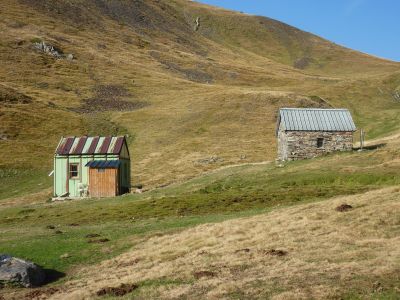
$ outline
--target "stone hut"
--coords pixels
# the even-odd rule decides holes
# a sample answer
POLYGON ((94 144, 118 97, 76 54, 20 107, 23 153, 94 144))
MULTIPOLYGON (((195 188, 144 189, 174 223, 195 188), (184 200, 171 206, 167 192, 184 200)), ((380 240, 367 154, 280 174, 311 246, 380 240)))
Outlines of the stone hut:
POLYGON ((302 108, 282 108, 279 112, 276 133, 278 141, 278 160, 290 160, 309 159, 327 153, 338 151, 351 151, 353 147, 353 134, 356 128, 349 110, 345 109, 324 109, 302 108))

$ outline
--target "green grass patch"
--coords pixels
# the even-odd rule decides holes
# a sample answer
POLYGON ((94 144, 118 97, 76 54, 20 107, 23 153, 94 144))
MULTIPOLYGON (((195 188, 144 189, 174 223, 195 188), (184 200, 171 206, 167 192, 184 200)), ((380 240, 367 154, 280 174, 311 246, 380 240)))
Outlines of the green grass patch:
POLYGON ((48 177, 47 171, 43 170, 29 169, 0 169, 0 200, 8 198, 16 197, 41 191, 44 189, 51 187, 53 181, 52 180, 53 177, 48 177))
POLYGON ((273 164, 261 165, 248 165, 224 169, 180 184, 138 195, 128 195, 116 198, 79 200, 60 203, 46 203, 45 198, 42 204, 12 207, 0 209, 0 253, 7 253, 31 260, 47 268, 67 273, 74 266, 92 264, 119 254, 132 247, 141 239, 160 234, 167 234, 205 223, 220 222, 228 219, 249 216, 292 205, 326 199, 334 196, 355 194, 378 188, 400 184, 397 168, 382 164, 384 152, 378 150, 359 153, 343 153, 308 161, 300 161, 288 163, 281 169, 273 164), (88 234, 99 234, 99 239, 108 239, 103 243, 91 243, 88 234), (61 257, 68 254, 66 258, 61 257))

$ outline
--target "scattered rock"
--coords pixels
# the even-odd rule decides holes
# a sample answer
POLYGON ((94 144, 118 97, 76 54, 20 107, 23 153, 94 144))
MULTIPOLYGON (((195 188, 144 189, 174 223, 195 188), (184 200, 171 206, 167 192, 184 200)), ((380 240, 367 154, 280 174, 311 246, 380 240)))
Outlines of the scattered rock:
POLYGON ((373 291, 374 293, 378 293, 383 291, 383 288, 381 283, 377 281, 378 282, 374 282, 373 285, 373 291))
POLYGON ((93 238, 100 237, 100 235, 95 233, 92 233, 88 234, 84 237, 89 238, 93 238))
POLYGON ((68 253, 66 253, 62 255, 61 254, 60 259, 65 259, 71 257, 68 253))
POLYGON ((243 248, 245 249, 240 249, 235 251, 235 253, 243 252, 247 253, 251 251, 250 250, 249 248, 243 248))
POLYGON ((14 257, 0 254, 0 281, 6 284, 15 285, 26 287, 34 287, 39 286, 44 283, 45 277, 45 273, 40 267, 33 263, 29 261, 24 260, 14 257))
POLYGON ((66 54, 66 59, 70 61, 72 61, 74 59, 74 55, 72 54, 68 54, 67 56, 66 54))
POLYGON ((200 164, 212 164, 216 163, 225 161, 221 158, 216 156, 211 156, 213 157, 201 159, 197 160, 197 163, 200 164))
POLYGON ((263 250, 264 254, 274 256, 286 256, 288 254, 287 251, 281 250, 272 249, 268 250, 263 250))
POLYGON ((79 224, 75 223, 70 223, 72 224, 68 224, 68 226, 75 227, 79 226, 79 224))
POLYGON ((53 225, 48 225, 47 224, 46 229, 55 229, 55 226, 53 225))
POLYGON ((139 287, 135 284, 122 284, 118 287, 108 287, 100 289, 96 294, 98 296, 104 296, 108 295, 110 296, 121 297, 132 292, 139 287))
POLYGON ((341 212, 345 212, 351 210, 353 207, 351 205, 347 204, 343 204, 341 205, 335 208, 337 209, 334 210, 341 212))
POLYGON ((200 17, 197 17, 194 23, 195 23, 194 30, 194 31, 198 31, 198 30, 200 26, 200 17))
POLYGON ((193 275, 196 279, 199 279, 205 277, 215 277, 216 275, 216 273, 211 271, 197 271, 199 272, 194 272, 193 275))
POLYGON ((57 230, 53 233, 58 234, 62 234, 63 232, 59 230, 57 230))
POLYGON ((37 41, 33 43, 34 48, 42 52, 52 56, 56 58, 63 58, 64 56, 62 50, 58 48, 43 41, 37 41))
POLYGON ((88 240, 88 243, 105 243, 110 241, 109 239, 105 238, 101 239, 97 239, 93 240, 94 239, 88 240))

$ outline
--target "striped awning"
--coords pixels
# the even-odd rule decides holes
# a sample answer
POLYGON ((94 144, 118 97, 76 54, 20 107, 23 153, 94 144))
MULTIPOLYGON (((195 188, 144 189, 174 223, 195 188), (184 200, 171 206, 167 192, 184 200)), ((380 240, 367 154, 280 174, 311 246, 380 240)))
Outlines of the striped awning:
POLYGON ((120 161, 118 160, 107 160, 109 161, 101 160, 94 160, 87 163, 86 166, 87 167, 98 169, 109 168, 118 168, 120 164, 120 161))
POLYGON ((98 154, 119 154, 125 141, 125 137, 121 136, 111 137, 113 136, 103 137, 89 137, 85 136, 83 137, 63 137, 60 141, 58 146, 56 150, 56 154, 61 155, 78 155, 87 154, 91 155, 98 154))

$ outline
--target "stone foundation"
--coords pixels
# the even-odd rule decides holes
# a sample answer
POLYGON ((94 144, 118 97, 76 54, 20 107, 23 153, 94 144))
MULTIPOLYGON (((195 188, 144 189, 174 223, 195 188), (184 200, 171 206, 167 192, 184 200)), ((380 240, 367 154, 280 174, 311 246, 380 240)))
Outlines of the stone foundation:
POLYGON ((339 151, 351 151, 353 147, 353 132, 331 132, 309 131, 286 131, 280 130, 278 133, 278 159, 283 160, 290 160, 309 159, 328 153, 339 151), (322 145, 318 145, 318 139, 322 139, 322 145))

